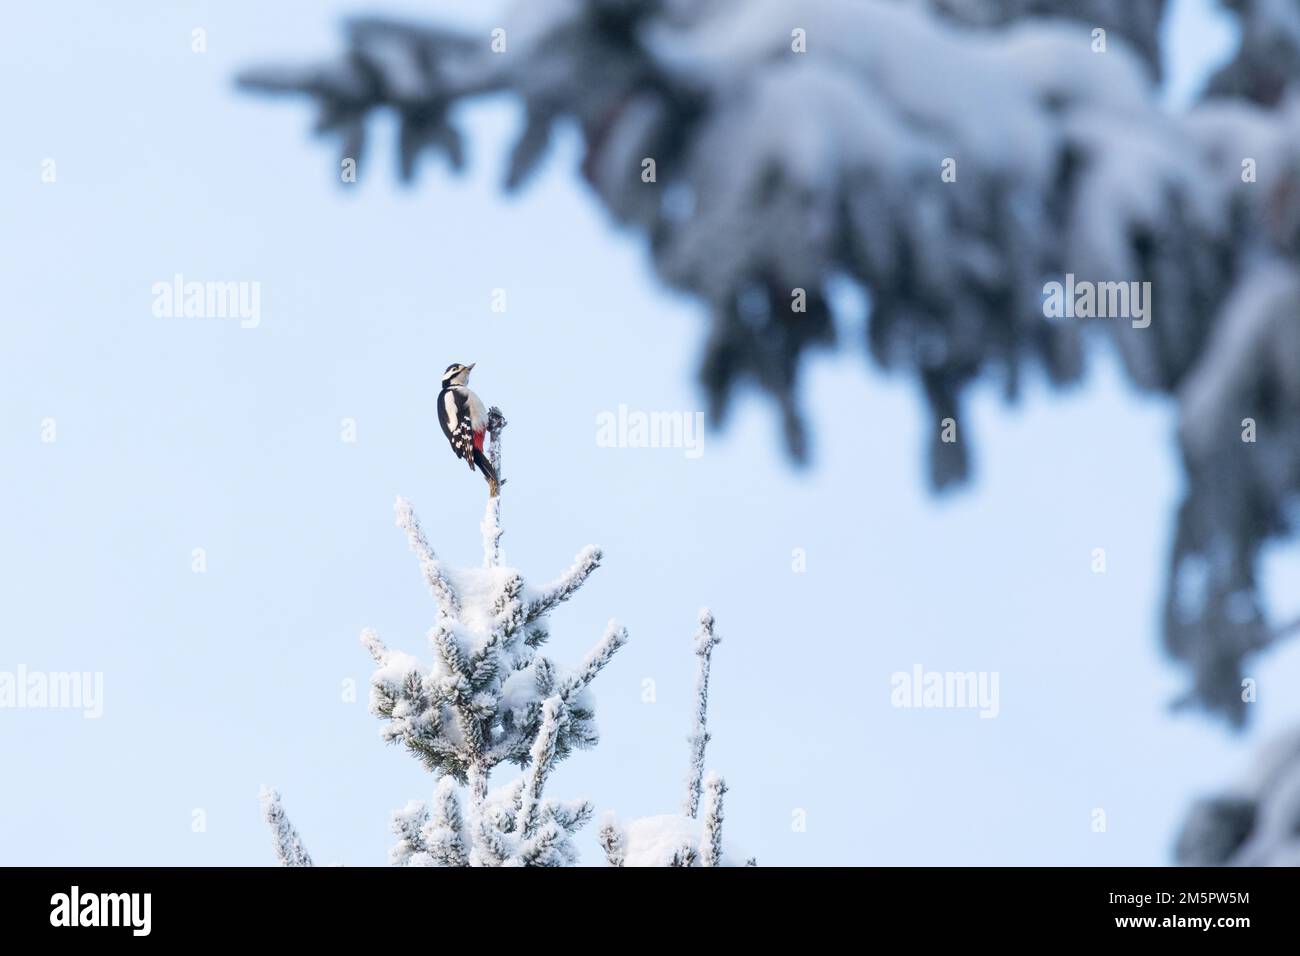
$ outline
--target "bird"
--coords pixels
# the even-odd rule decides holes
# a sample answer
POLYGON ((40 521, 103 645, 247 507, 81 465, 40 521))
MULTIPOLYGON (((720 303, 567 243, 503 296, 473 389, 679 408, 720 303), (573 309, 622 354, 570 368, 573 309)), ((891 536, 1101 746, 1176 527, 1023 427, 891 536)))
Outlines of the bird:
POLYGON ((442 388, 437 400, 439 421, 454 454, 466 460, 471 471, 478 467, 488 484, 490 498, 499 495, 499 481, 494 468, 483 451, 488 416, 483 401, 467 386, 469 376, 476 363, 469 364, 453 363, 448 366, 441 379, 442 388))

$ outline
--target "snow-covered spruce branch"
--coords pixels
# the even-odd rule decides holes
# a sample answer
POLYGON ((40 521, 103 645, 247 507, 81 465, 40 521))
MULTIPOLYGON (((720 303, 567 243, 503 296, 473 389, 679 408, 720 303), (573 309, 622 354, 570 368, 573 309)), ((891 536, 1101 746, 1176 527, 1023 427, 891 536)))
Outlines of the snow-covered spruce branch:
POLYGON ((467 835, 454 780, 448 776, 438 782, 431 813, 422 835, 431 863, 440 866, 468 866, 470 839, 467 835))
POLYGON ((410 548, 417 556, 423 577, 444 613, 454 615, 458 609, 458 599, 441 563, 437 560, 422 531, 409 501, 399 496, 395 504, 396 524, 405 531, 410 548))
POLYGON ((238 79, 241 86, 267 94, 309 94, 320 105, 315 131, 341 137, 344 155, 361 163, 365 154, 366 120, 377 109, 393 109, 400 117, 399 147, 401 179, 413 180, 419 159, 424 152, 443 155, 454 170, 463 167, 464 153, 460 131, 448 121, 450 109, 460 100, 505 89, 509 83, 504 71, 485 70, 476 39, 461 32, 397 22, 380 17, 352 17, 343 26, 349 48, 368 51, 365 56, 349 57, 327 68, 271 66, 244 71, 238 79), (386 69, 375 73, 374 62, 384 60, 386 69))
POLYGON ((1060 387, 1082 380, 1087 356, 1082 326, 1108 330, 1132 385, 1166 395, 1177 407, 1186 489, 1166 579, 1165 648, 1193 672, 1188 701, 1242 722, 1240 684, 1245 660, 1276 639, 1258 583, 1261 548, 1272 538, 1289 533, 1288 502, 1300 492, 1300 407, 1290 344, 1298 298, 1278 277, 1294 280, 1300 245, 1300 191, 1291 188, 1300 159, 1300 34, 1291 2, 1230 2, 1241 27, 1240 49, 1212 79, 1206 99, 1180 114, 1168 113, 1157 85, 1162 0, 804 0, 524 0, 499 19, 509 55, 493 53, 487 34, 366 18, 348 21, 344 55, 312 67, 249 70, 240 79, 246 89, 308 96, 320 109, 319 129, 342 136, 344 157, 360 160, 367 116, 380 109, 398 114, 402 176, 411 177, 422 152, 463 160, 452 108, 470 98, 507 91, 521 103, 524 121, 508 164, 506 188, 519 187, 544 159, 556 125, 572 124, 584 133, 583 174, 613 219, 649 238, 659 279, 698 298, 711 326, 700 365, 714 423, 723 422, 740 382, 756 381, 776 402, 792 455, 806 455, 805 425, 798 390, 804 355, 839 341, 860 316, 835 314, 833 280, 867 294, 871 304, 862 342, 881 367, 910 371, 928 402, 930 483, 939 490, 967 476, 970 440, 942 441, 938 421, 962 422, 965 396, 976 382, 996 379, 1014 400, 1029 366, 1060 387), (1149 285, 1158 306, 1153 324, 1053 321, 1044 317, 1044 281, 1068 275, 1093 284, 1149 285), (1256 423, 1269 448, 1232 439, 1243 417, 1256 423), (655 161, 653 182, 641 179, 646 158, 655 161))
POLYGON ((564 601, 582 585, 590 574, 598 567, 603 556, 601 550, 594 546, 588 546, 577 555, 573 564, 563 575, 543 588, 540 594, 529 603, 526 615, 526 622, 530 624, 564 601))
POLYGON ((281 866, 309 867, 313 865, 312 860, 296 830, 285 814, 279 793, 272 788, 262 787, 260 794, 260 800, 264 816, 272 831, 277 859, 281 866))
POLYGON ((627 631, 611 619, 608 623, 600 641, 588 654, 579 667, 572 673, 557 682, 559 697, 566 702, 591 683, 619 649, 626 644, 628 638, 627 631))
POLYGON ((691 747, 691 757, 688 776, 685 812, 687 816, 693 818, 697 816, 701 792, 701 785, 705 769, 705 752, 709 737, 707 725, 708 687, 712 650, 721 639, 714 633, 714 620, 709 609, 702 609, 699 620, 700 626, 694 641, 694 649, 697 656, 697 671, 695 689, 694 725, 688 739, 691 747))
MULTIPOLYGON (((578 862, 573 835, 590 820, 594 809, 588 800, 558 801, 545 797, 545 786, 556 764, 576 749, 594 746, 598 740, 590 685, 627 640, 627 631, 611 619, 600 641, 573 670, 563 670, 537 651, 539 624, 528 614, 536 606, 519 572, 503 566, 452 571, 440 567, 436 576, 459 596, 452 613, 442 612, 428 635, 434 658, 428 667, 410 654, 389 648, 372 628, 362 631, 361 642, 377 665, 371 679, 370 711, 383 720, 382 738, 402 745, 439 777, 432 802, 411 801, 392 814, 391 827, 398 840, 389 852, 389 863, 400 866, 564 866, 578 862), (504 786, 489 790, 490 771, 504 762, 519 765, 524 774, 504 786), (457 783, 469 788, 469 812, 464 811, 457 783)), ((693 643, 698 663, 686 813, 634 820, 624 826, 611 814, 603 822, 597 839, 610 865, 738 866, 741 857, 724 849, 722 799, 727 787, 715 773, 701 781, 707 732, 707 701, 712 648, 719 642, 711 612, 703 608, 693 643)), ((297 833, 286 818, 277 792, 263 789, 262 802, 275 839, 277 858, 284 865, 312 865, 297 833)), ((435 562, 408 504, 401 525, 428 557, 423 563, 435 562)), ((548 586, 547 594, 571 596, 594 565, 578 562, 587 572, 566 574, 564 587, 548 586)))
POLYGON ((723 796, 727 789, 722 777, 715 773, 703 774, 705 746, 710 738, 707 727, 708 684, 712 650, 720 641, 714 630, 714 618, 706 607, 700 611, 698 629, 693 640, 697 669, 692 732, 689 736, 690 754, 687 794, 683 812, 635 819, 623 825, 612 812, 603 817, 598 839, 610 866, 670 866, 674 867, 756 865, 754 858, 744 860, 735 851, 725 852, 722 838, 723 796))
POLYGON ((702 846, 702 865, 708 867, 722 866, 722 843, 723 797, 727 790, 724 779, 716 773, 711 773, 704 785, 706 797, 703 810, 704 834, 702 846))
MULTIPOLYGON (((541 696, 555 695, 567 706, 569 715, 590 718, 590 709, 583 692, 618 650, 628 642, 627 630, 611 619, 599 643, 592 649, 577 668, 562 675, 558 674, 549 660, 543 659, 538 663, 535 673, 535 690, 541 696)), ((495 744, 490 756, 491 763, 512 762, 524 766, 531 757, 523 748, 540 730, 541 714, 537 713, 519 718, 514 735, 504 736, 495 744)), ((561 756, 567 756, 574 746, 594 747, 599 740, 594 723, 584 722, 580 725, 566 724, 566 733, 559 742, 561 756)))
POLYGON ((389 863, 394 866, 411 866, 413 858, 428 857, 428 848, 423 835, 430 820, 427 806, 419 801, 412 800, 402 809, 392 813, 392 830, 398 838, 398 842, 390 849, 389 863))
MULTIPOLYGON (((553 801, 543 793, 553 766, 576 749, 591 747, 599 740, 589 685, 628 638, 625 630, 611 621, 601 639, 574 670, 562 669, 538 650, 546 635, 543 616, 551 607, 574 594, 598 562, 599 550, 590 547, 576 566, 535 596, 517 570, 491 563, 488 567, 453 570, 439 564, 408 501, 398 499, 398 523, 418 557, 426 581, 439 599, 439 615, 428 635, 433 661, 426 665, 411 654, 389 648, 372 628, 362 631, 361 642, 377 665, 371 678, 370 711, 383 720, 382 738, 403 746, 440 778, 431 806, 414 800, 393 815, 392 828, 398 839, 389 856, 394 865, 508 865, 541 866, 568 865, 578 860, 572 837, 592 816, 588 801, 553 801), (524 777, 494 791, 489 788, 490 774, 503 762, 524 768, 524 777), (468 813, 463 810, 456 783, 467 785, 469 793, 468 813)), ((307 866, 309 859, 274 795, 264 799, 282 863, 307 866)))
POLYGON ((696 865, 699 858, 698 848, 691 842, 685 842, 675 850, 668 864, 672 867, 691 867, 696 865))
POLYGON ((615 815, 611 812, 607 812, 602 822, 598 837, 599 842, 609 865, 619 867, 624 865, 626 858, 626 836, 615 815))
POLYGON ((963 24, 978 27, 1004 27, 1015 23, 1047 19, 1070 20, 1087 24, 1092 28, 1102 28, 1111 39, 1120 39, 1132 45, 1141 55, 1153 74, 1159 75, 1161 64, 1159 41, 1160 30, 1167 8, 1167 0, 1143 0, 1139 2, 1116 0, 907 0, 918 5, 927 5, 936 12, 963 24))
POLYGON ((547 699, 543 705, 541 726, 531 749, 532 764, 524 778, 515 826, 520 836, 526 839, 536 834, 539 822, 538 816, 545 782, 553 767, 557 752, 557 741, 562 727, 568 718, 567 710, 561 697, 554 696, 547 699))

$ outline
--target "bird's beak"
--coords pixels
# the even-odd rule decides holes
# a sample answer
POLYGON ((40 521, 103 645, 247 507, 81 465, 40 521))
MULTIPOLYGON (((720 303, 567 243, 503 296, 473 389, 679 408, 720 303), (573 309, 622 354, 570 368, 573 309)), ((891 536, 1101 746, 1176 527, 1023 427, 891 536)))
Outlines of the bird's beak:
POLYGON ((466 367, 466 372, 470 371, 475 367, 476 363, 472 363, 467 366, 466 367))

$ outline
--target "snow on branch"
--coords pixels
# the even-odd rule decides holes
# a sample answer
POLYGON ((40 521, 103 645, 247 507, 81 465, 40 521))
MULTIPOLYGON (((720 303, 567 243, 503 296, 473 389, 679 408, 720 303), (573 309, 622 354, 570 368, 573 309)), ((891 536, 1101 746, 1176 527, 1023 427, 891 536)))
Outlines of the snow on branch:
POLYGON ((544 587, 540 595, 531 602, 527 610, 526 621, 530 623, 548 612, 560 603, 568 599, 585 581, 590 574, 598 567, 603 556, 601 550, 594 546, 588 546, 577 555, 573 564, 562 576, 544 587))
POLYGON ((552 696, 543 703, 541 725, 531 751, 532 764, 525 777, 516 822, 516 830, 524 839, 533 836, 538 827, 538 815, 543 789, 554 763, 557 743, 563 724, 567 722, 568 715, 564 702, 559 696, 552 696))
POLYGON ((406 533, 411 550, 416 554, 425 580, 445 614, 453 615, 458 609, 458 600, 441 564, 436 558, 423 533, 410 502, 399 495, 395 504, 396 522, 406 533))
POLYGON ((689 843, 685 843, 675 850, 668 865, 674 867, 690 867, 695 866, 699 857, 698 849, 693 845, 689 843))
POLYGON ((281 866, 308 867, 313 865, 311 858, 303 844, 298 833, 289 820, 283 809, 279 793, 274 789, 263 786, 260 792, 260 800, 264 817, 271 827, 277 859, 281 866))
POLYGON ((492 406, 488 409, 486 429, 490 437, 488 456, 501 485, 505 484, 501 469, 501 455, 500 434, 508 423, 499 407, 492 406))
POLYGON ((628 637, 627 631, 611 618, 599 643, 590 651, 578 670, 561 681, 559 695, 566 702, 577 692, 589 685, 619 649, 627 643, 628 637))
POLYGON ((697 657, 697 670, 695 688, 694 726, 688 739, 691 749, 685 808, 686 815, 693 818, 697 816, 701 794, 701 784, 704 773, 705 751, 710 738, 707 728, 707 712, 709 681, 712 650, 722 639, 714 633, 714 619, 710 611, 706 608, 701 610, 699 618, 699 628, 694 639, 694 646, 697 657))
POLYGON ((939 13, 960 23, 978 27, 1002 27, 1015 22, 1050 18, 1079 21, 1104 30, 1113 38, 1122 38, 1133 45, 1157 76, 1161 70, 1159 35, 1168 0, 1039 0, 907 0, 912 3, 927 4, 939 13))
POLYGON ((378 664, 383 664, 388 654, 388 650, 374 629, 367 628, 362 630, 361 642, 370 654, 373 660, 378 664))
MULTIPOLYGON (((503 532, 501 521, 501 502, 499 493, 489 497, 481 528, 484 546, 484 568, 496 567, 501 564, 502 556, 500 542, 503 532)), ((488 411, 487 431, 490 438, 488 458, 498 479, 498 489, 505 485, 501 463, 501 432, 508 423, 498 407, 492 406, 488 411)))
MULTIPOLYGON (((598 838, 610 866, 673 866, 677 867, 741 865, 742 858, 734 849, 724 850, 722 834, 723 814, 723 795, 727 789, 722 777, 715 773, 704 774, 704 750, 709 737, 707 730, 708 684, 712 650, 720 640, 714 630, 714 618, 706 607, 699 613, 699 627, 694 638, 697 667, 694 719, 695 728, 689 739, 691 746, 691 763, 687 799, 682 813, 637 818, 624 825, 612 814, 605 814, 598 838)), ((757 865, 751 857, 744 865, 757 865)))
POLYGON ((428 809, 423 802, 412 800, 401 810, 393 812, 391 824, 392 830, 399 840, 390 850, 389 861, 392 866, 403 866, 412 865, 412 857, 427 856, 428 850, 423 833, 429 819, 428 809))
POLYGON ((365 119, 376 109, 390 109, 399 116, 399 173, 404 182, 414 179, 419 156, 426 151, 443 156, 454 170, 463 167, 464 151, 459 131, 448 119, 450 108, 459 98, 485 94, 502 87, 506 80, 493 69, 483 70, 478 41, 458 31, 419 26, 374 16, 350 18, 345 24, 345 38, 350 48, 365 52, 324 67, 269 66, 244 71, 237 80, 242 88, 275 95, 309 93, 320 104, 315 127, 321 133, 339 135, 344 146, 343 155, 361 161, 365 152, 365 119), (387 67, 378 73, 371 66, 381 60, 387 67))
POLYGON ((501 560, 500 540, 503 534, 503 529, 501 523, 501 495, 494 495, 489 497, 484 516, 480 526, 483 538, 484 554, 484 568, 492 568, 498 566, 501 560))
POLYGON ((710 773, 705 783, 704 822, 704 836, 702 844, 702 865, 708 867, 720 866, 722 858, 723 795, 728 790, 722 777, 715 773, 710 773))
POLYGON ((448 776, 438 782, 431 813, 422 835, 429 857, 435 865, 460 867, 469 865, 468 839, 454 780, 448 776))
POLYGON ((604 818, 599 832, 598 839, 610 866, 620 867, 624 865, 626 854, 626 835, 618 823, 616 816, 612 813, 607 813, 604 818))

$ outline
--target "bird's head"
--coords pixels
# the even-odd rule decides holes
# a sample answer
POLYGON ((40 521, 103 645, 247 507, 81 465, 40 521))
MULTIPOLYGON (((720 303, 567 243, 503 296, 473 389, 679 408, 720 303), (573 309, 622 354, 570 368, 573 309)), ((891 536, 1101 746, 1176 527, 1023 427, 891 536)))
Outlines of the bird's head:
POLYGON ((442 384, 443 388, 466 385, 471 371, 474 367, 475 362, 468 365, 454 363, 448 366, 442 378, 442 384))

